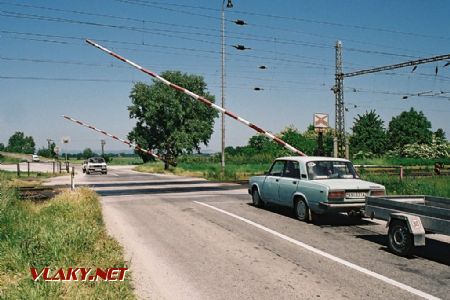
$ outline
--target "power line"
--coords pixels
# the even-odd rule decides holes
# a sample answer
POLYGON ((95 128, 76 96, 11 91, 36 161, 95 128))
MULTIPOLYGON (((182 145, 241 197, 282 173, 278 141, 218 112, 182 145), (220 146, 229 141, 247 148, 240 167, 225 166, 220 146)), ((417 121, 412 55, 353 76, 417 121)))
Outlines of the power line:
MULTIPOLYGON (((232 12, 236 14, 257 16, 261 17, 296 21, 324 25, 339 27, 344 27, 362 30, 374 31, 402 35, 418 37, 435 39, 444 40, 450 40, 450 37, 438 36, 425 34, 414 32, 408 32, 404 31, 385 28, 367 26, 341 23, 328 21, 324 21, 312 19, 278 15, 236 10, 232 12)), ((199 6, 195 6, 183 4, 168 3, 164 2, 148 1, 138 0, 140 1, 124 0, 116 0, 114 1, 122 2, 131 3, 135 5, 147 5, 152 7, 156 7, 156 5, 162 5, 180 7, 192 9, 197 9, 213 11, 220 11, 217 9, 199 6)))
MULTIPOLYGON (((173 24, 175 23, 159 22, 150 20, 125 17, 107 14, 103 14, 72 10, 60 9, 48 7, 25 4, 20 4, 0 2, 0 4, 39 9, 60 12, 68 12, 76 14, 100 17, 110 18, 114 19, 146 23, 150 23, 168 26, 187 28, 217 32, 220 30, 195 26, 173 24)), ((285 44, 300 45, 312 47, 318 47, 333 48, 327 44, 308 43, 303 41, 276 38, 276 42, 285 44)), ((392 56, 416 58, 416 56, 392 53, 384 51, 369 50, 353 48, 348 48, 347 51, 352 51, 370 54, 374 54, 392 56)), ((235 38, 243 37, 251 40, 267 42, 275 42, 274 39, 268 39, 262 36, 232 32, 238 36, 228 36, 235 38)), ((354 40, 350 40, 355 42, 376 45, 386 48, 386 45, 380 45, 354 40)), ((320 36, 321 35, 313 34, 308 34, 315 37, 320 36)), ((189 32, 179 32, 186 34, 192 34, 189 32)), ((286 31, 292 32, 292 29, 286 29, 286 31)), ((188 7, 185 5, 178 5, 184 7, 188 7)), ((326 38, 332 38, 331 36, 326 38)))

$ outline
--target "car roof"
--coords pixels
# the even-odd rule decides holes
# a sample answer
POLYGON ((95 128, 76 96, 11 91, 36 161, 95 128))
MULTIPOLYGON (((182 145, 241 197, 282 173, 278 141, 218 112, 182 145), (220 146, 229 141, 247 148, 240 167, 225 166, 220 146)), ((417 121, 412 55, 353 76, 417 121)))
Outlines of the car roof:
POLYGON ((341 158, 330 157, 316 156, 288 156, 284 157, 280 157, 275 160, 287 160, 303 162, 316 161, 337 161, 348 162, 349 160, 341 158))

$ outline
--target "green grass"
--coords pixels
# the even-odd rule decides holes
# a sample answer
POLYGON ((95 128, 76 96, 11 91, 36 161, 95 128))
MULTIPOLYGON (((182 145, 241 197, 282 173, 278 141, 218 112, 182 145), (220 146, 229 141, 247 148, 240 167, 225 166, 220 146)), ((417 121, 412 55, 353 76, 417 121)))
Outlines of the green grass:
POLYGON ((120 245, 113 239, 107 235, 102 219, 100 203, 95 193, 87 189, 79 189, 73 192, 67 191, 48 201, 44 202, 20 201, 14 191, 7 187, 6 180, 2 175, 0 182, 0 299, 54 299, 58 298, 93 299, 135 299, 128 272, 124 281, 110 282, 46 282, 42 280, 33 282, 30 271, 30 267, 40 268, 49 267, 53 270, 60 268, 77 267, 103 268, 112 267, 127 267, 127 263, 123 259, 123 251, 120 245))
POLYGON ((450 165, 450 158, 436 159, 430 159, 408 158, 372 158, 368 159, 356 159, 352 161, 354 164, 375 165, 380 165, 413 166, 432 166, 436 162, 442 162, 446 165, 450 165))
POLYGON ((1 154, 0 155, 0 163, 3 164, 15 164, 19 163, 23 161, 23 159, 21 159, 13 157, 5 156, 1 154))
POLYGON ((138 165, 143 164, 143 160, 139 157, 135 156, 137 157, 112 157, 112 161, 108 164, 113 165, 138 165))
POLYGON ((220 163, 206 163, 180 162, 175 168, 171 166, 168 171, 164 170, 164 166, 162 162, 152 162, 154 163, 149 163, 136 167, 135 170, 143 172, 158 173, 166 173, 184 176, 191 176, 202 177, 211 181, 231 181, 246 180, 251 176, 263 174, 270 166, 270 164, 259 163, 251 164, 237 164, 227 163, 224 174, 222 174, 220 163))
POLYGON ((384 185, 386 188, 387 195, 427 195, 443 197, 450 197, 450 176, 441 176, 419 177, 415 178, 411 177, 406 177, 401 180, 396 176, 365 174, 362 179, 375 182, 384 185))

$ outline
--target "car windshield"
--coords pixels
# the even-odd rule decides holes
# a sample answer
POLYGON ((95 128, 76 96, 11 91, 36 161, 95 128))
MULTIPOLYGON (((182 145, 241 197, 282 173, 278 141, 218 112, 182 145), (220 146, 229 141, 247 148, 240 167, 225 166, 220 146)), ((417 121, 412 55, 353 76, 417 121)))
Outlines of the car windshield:
POLYGON ((331 161, 311 161, 306 164, 309 178, 310 180, 329 179, 350 179, 359 178, 351 162, 341 161, 331 161))
POLYGON ((88 161, 88 162, 93 163, 103 163, 105 162, 103 158, 99 157, 93 157, 95 158, 90 158, 88 161))

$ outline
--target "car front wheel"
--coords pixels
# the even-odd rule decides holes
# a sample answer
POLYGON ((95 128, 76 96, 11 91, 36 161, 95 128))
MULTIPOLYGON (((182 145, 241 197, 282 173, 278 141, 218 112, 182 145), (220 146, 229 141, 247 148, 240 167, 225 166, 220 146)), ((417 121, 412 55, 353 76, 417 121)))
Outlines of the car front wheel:
POLYGON ((257 189, 255 187, 252 192, 252 201, 254 206, 260 208, 264 206, 264 203, 260 197, 257 189))

